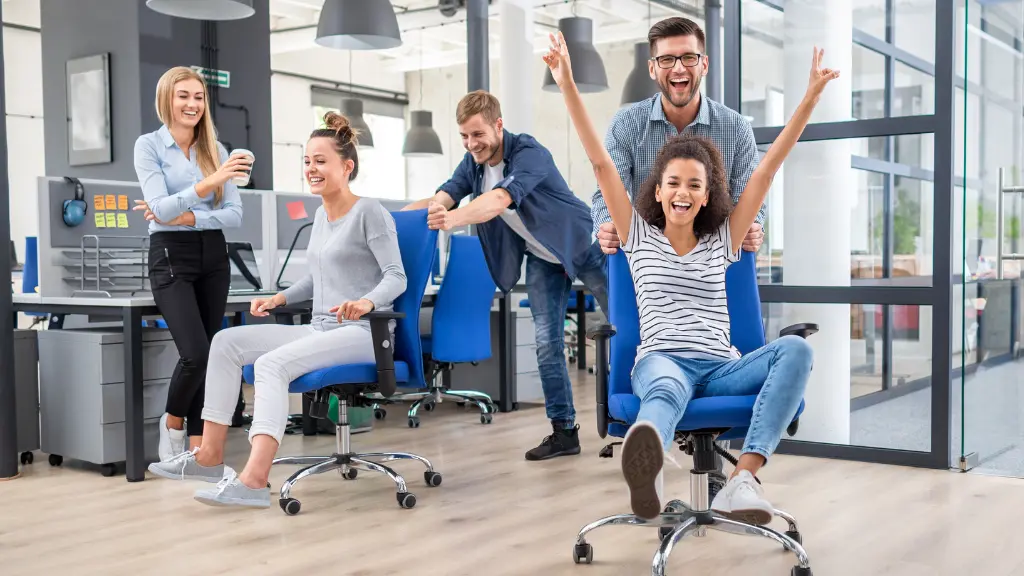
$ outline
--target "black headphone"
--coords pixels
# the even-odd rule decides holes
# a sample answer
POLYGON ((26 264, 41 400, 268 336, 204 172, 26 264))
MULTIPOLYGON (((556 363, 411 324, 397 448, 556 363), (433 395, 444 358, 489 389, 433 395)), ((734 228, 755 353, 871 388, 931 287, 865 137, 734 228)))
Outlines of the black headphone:
POLYGON ((70 227, 74 227, 79 225, 84 221, 88 206, 84 199, 84 186, 77 178, 71 177, 64 177, 64 181, 74 186, 74 198, 63 201, 63 220, 66 225, 70 227))

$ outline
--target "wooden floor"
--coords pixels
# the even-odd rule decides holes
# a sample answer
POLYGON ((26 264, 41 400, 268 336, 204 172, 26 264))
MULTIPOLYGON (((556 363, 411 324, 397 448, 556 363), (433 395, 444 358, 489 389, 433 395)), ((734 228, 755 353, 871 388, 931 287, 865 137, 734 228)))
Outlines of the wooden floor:
MULTIPOLYGON (((419 500, 414 510, 399 509, 391 481, 365 472, 354 482, 343 481, 333 473, 305 479, 292 493, 302 501, 302 513, 289 518, 275 505, 269 510, 233 510, 205 507, 191 498, 198 485, 155 478, 133 484, 73 465, 52 469, 40 454, 19 479, 0 484, 0 574, 264 574, 439 575, 524 574, 581 576, 647 574, 658 542, 654 528, 606 527, 593 533, 594 565, 577 567, 572 561, 572 546, 579 527, 601 516, 629 511, 626 493, 616 460, 597 458, 602 443, 595 432, 591 384, 586 381, 576 388, 584 450, 581 456, 530 464, 522 455, 548 432, 542 407, 530 407, 511 414, 499 414, 491 426, 482 426, 474 412, 446 403, 433 413, 423 413, 420 429, 408 429, 398 406, 371 432, 352 437, 355 449, 362 451, 397 449, 425 455, 445 477, 441 487, 426 488, 417 462, 398 464, 419 500)), ((761 475, 771 502, 798 517, 814 572, 819 576, 862 575, 922 576, 975 574, 989 576, 1024 574, 1024 547, 1016 517, 1024 507, 1024 486, 1017 480, 779 455, 761 475)), ((788 575, 793 557, 766 540, 712 532, 707 538, 680 541, 671 557, 669 574, 788 575)), ((288 436, 281 454, 324 454, 332 451, 333 438, 288 436)), ((687 470, 667 469, 667 489, 674 497, 688 498, 687 470)), ((242 468, 247 444, 241 431, 232 430, 229 464, 242 468)), ((270 477, 275 490, 294 467, 282 467, 270 477)))

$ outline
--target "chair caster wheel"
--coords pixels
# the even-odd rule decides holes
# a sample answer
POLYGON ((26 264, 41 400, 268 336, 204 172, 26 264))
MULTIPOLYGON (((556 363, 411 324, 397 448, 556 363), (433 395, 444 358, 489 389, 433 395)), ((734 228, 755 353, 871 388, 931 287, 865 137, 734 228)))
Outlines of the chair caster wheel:
POLYGON ((34 455, 31 451, 21 452, 20 461, 22 465, 32 464, 34 460, 34 455))
POLYGON ((414 507, 416 503, 416 498, 414 494, 410 493, 397 493, 397 500, 401 508, 406 509, 410 509, 414 507))
POLYGON ((785 531, 785 535, 793 540, 797 543, 802 545, 802 536, 799 532, 795 531, 785 531))
POLYGON ((576 564, 584 563, 587 564, 591 564, 593 559, 593 548, 591 544, 587 543, 580 544, 575 544, 573 552, 573 559, 576 564))
POLYGON ((350 468, 342 473, 342 477, 347 480, 355 480, 358 474, 358 469, 354 468, 350 468))
POLYGON ((107 477, 111 477, 115 475, 117 470, 116 465, 112 463, 108 463, 100 465, 100 471, 102 476, 107 477))
POLYGON ((384 420, 387 414, 386 410, 382 408, 376 408, 378 409, 374 409, 374 418, 377 420, 384 420))
POLYGON ((59 455, 49 454, 48 461, 51 466, 61 466, 63 462, 63 457, 59 455))
POLYGON ((408 420, 408 427, 413 428, 418 428, 420 424, 420 421, 418 417, 409 417, 408 420))
POLYGON ((292 498, 284 498, 279 500, 279 504, 282 510, 288 515, 293 516, 299 513, 301 505, 299 500, 292 498))
POLYGON ((427 486, 434 487, 441 485, 442 481, 442 475, 435 471, 424 471, 424 479, 427 486))
POLYGON ((456 405, 461 408, 464 408, 466 405, 466 403, 464 402, 456 402, 456 405))
POLYGON ((798 566, 794 566, 791 571, 791 576, 813 576, 812 571, 810 567, 805 568, 798 566))
POLYGON ((435 409, 436 405, 432 402, 423 405, 423 410, 426 412, 433 412, 435 409))
POLYGON ((481 424, 491 424, 492 422, 492 418, 493 418, 491 413, 482 413, 480 416, 480 420, 481 424))
POLYGON ((659 541, 663 541, 670 535, 674 528, 667 526, 662 526, 659 530, 659 541))

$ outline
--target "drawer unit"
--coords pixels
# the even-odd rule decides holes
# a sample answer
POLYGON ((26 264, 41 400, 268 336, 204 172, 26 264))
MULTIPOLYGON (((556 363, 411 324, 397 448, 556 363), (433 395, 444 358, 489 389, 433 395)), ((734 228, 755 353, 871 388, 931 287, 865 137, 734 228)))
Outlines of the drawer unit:
POLYGON ((30 452, 40 448, 39 396, 38 383, 38 359, 37 330, 14 330, 14 361, 16 400, 15 412, 16 426, 16 451, 21 452, 30 452))
MULTIPOLYGON (((80 330, 50 330, 39 333, 39 383, 42 442, 41 447, 44 452, 97 464, 121 462, 125 460, 125 399, 123 340, 121 332, 108 329, 84 329, 80 330)), ((179 357, 168 330, 147 328, 143 332, 143 389, 144 447, 147 458, 155 459, 158 441, 158 421, 164 410, 171 376, 179 357)))

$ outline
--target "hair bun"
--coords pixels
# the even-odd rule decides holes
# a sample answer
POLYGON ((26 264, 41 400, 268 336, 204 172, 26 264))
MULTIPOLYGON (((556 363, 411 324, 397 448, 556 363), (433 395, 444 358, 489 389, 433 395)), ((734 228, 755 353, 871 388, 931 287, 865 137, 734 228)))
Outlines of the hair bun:
POLYGON ((327 128, 335 132, 339 141, 344 145, 351 143, 356 141, 357 132, 352 126, 349 119, 343 115, 333 111, 328 111, 324 117, 324 122, 327 128))

